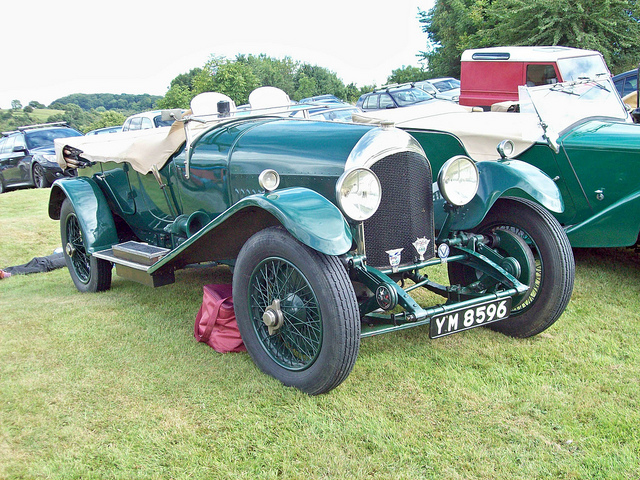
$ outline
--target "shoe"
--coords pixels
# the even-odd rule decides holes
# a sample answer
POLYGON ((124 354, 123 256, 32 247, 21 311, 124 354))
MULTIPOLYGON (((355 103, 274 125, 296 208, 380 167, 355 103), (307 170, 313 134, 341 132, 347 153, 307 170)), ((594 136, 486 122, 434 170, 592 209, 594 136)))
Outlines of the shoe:
POLYGON ((11 276, 11 273, 5 272, 5 271, 0 269, 0 279, 7 278, 11 276))

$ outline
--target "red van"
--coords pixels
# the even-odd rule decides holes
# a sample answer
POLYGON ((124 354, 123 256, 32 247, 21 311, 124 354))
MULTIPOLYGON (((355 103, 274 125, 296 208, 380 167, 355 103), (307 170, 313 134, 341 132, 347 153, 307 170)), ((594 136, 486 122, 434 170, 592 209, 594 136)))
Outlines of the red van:
POLYGON ((595 78, 600 75, 611 75, 601 54, 597 51, 557 46, 512 46, 465 50, 461 58, 461 82, 459 104, 467 106, 479 106, 488 110, 492 104, 505 101, 518 101, 518 85, 527 85, 532 86, 574 80, 583 77, 595 78))

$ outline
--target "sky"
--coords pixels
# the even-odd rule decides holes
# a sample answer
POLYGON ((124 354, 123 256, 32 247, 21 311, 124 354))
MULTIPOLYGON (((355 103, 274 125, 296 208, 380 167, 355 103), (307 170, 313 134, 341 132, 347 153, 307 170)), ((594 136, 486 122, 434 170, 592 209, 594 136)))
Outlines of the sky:
POLYGON ((189 0, 175 3, 145 0, 111 0, 104 2, 81 0, 8 0, 0 9, 3 20, 3 65, 0 77, 0 108, 10 108, 12 100, 19 100, 24 107, 31 101, 49 104, 56 99, 73 93, 115 93, 165 95, 172 79, 197 67, 202 67, 212 54, 233 59, 238 54, 263 54, 275 58, 290 57, 295 60, 326 68, 334 72, 345 84, 354 83, 359 86, 384 84, 393 70, 407 65, 420 66, 418 54, 426 49, 427 37, 418 21, 418 10, 428 10, 436 0, 396 0, 392 3, 373 0, 326 0, 322 1, 286 0, 189 0))

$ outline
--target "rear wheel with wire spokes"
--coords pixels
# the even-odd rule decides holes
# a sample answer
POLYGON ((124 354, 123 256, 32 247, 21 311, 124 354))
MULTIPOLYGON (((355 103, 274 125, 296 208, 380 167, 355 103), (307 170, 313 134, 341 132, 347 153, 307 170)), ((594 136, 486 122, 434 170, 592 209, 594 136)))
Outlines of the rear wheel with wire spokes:
POLYGON ((61 207, 60 220, 61 239, 66 263, 75 286, 81 292, 95 292, 107 290, 111 287, 112 271, 112 263, 97 258, 88 254, 80 222, 70 199, 65 199, 61 207))

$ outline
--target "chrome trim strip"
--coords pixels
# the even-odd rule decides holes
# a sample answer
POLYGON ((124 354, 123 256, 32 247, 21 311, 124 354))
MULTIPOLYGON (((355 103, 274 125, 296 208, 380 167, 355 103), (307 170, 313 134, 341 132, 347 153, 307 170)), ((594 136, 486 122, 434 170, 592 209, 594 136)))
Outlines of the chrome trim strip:
POLYGON ((345 163, 344 171, 347 171, 357 167, 364 167, 369 168, 379 160, 393 154, 407 151, 420 154, 426 157, 424 151, 419 143, 411 135, 404 131, 393 127, 384 126, 369 131, 361 138, 352 150, 345 163))

